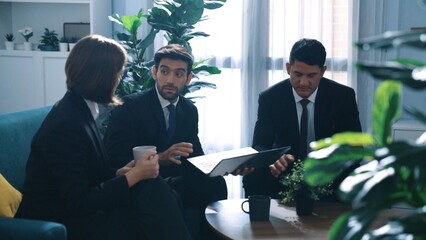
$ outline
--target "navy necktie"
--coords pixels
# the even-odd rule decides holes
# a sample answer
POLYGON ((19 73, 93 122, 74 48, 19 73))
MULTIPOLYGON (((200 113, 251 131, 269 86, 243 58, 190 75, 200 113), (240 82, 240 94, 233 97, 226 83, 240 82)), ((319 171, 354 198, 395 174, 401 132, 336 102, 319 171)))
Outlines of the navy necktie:
POLYGON ((311 102, 307 99, 302 99, 300 102, 302 106, 302 112, 300 124, 300 131, 299 140, 300 138, 299 147, 299 159, 303 160, 304 159, 306 158, 307 154, 308 144, 307 146, 308 120, 308 114, 307 105, 311 102))
POLYGON ((173 104, 169 104, 167 107, 169 111, 168 126, 169 124, 167 131, 168 139, 170 140, 174 134, 176 127, 175 107, 173 104))

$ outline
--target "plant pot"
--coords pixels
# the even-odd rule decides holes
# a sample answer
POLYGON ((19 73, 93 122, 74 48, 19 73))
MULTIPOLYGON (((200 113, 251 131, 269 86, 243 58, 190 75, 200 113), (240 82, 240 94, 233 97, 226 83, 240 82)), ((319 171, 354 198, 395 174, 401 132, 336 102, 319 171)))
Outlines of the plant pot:
POLYGON ((14 42, 12 41, 5 41, 5 46, 6 50, 14 50, 14 42))
POLYGON ((73 50, 71 49, 77 44, 75 43, 69 43, 69 51, 73 50))
POLYGON ((59 48, 61 52, 67 52, 68 50, 68 43, 64 43, 63 42, 59 43, 59 48))
POLYGON ((295 200, 296 204, 296 211, 297 215, 304 216, 312 215, 314 203, 314 200, 304 195, 298 195, 295 200))
POLYGON ((24 42, 24 50, 27 51, 32 51, 32 43, 30 42, 24 42))

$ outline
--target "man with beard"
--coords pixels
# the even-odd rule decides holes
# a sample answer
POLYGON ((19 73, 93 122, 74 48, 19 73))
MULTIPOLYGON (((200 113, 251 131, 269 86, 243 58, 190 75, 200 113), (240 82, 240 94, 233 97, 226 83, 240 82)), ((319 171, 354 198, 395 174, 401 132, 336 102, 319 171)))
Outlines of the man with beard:
POLYGON ((182 46, 175 44, 170 44, 159 49, 154 56, 155 65, 152 69, 152 75, 156 82, 154 87, 145 91, 127 96, 123 98, 124 104, 113 110, 108 125, 104 140, 109 156, 114 159, 113 166, 121 166, 133 159, 132 148, 136 146, 147 145, 153 145, 157 147, 160 166, 160 174, 177 193, 181 197, 184 208, 197 208, 200 215, 204 216, 204 210, 207 204, 219 200, 226 199, 227 195, 226 183, 222 176, 212 178, 208 177, 189 163, 186 158, 204 154, 198 135, 198 111, 191 101, 181 95, 183 88, 192 80, 192 73, 193 55, 182 46))

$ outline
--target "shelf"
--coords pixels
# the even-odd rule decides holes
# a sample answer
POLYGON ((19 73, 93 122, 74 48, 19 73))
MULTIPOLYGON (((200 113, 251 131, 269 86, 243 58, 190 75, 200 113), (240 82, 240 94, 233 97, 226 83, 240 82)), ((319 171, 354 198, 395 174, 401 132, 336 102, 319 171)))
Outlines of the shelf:
POLYGON ((89 4, 90 2, 90 0, 0 0, 0 2, 4 2, 19 3, 85 3, 89 4))
POLYGON ((0 49, 0 56, 8 56, 15 57, 13 56, 24 57, 56 57, 65 58, 68 56, 68 52, 50 51, 40 51, 36 50, 32 51, 16 50, 10 50, 0 49))

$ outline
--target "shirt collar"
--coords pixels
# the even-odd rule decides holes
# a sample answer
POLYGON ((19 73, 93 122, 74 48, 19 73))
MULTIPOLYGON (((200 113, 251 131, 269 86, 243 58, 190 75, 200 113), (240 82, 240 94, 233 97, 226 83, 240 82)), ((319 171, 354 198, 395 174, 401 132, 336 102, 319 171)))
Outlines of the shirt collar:
POLYGON ((97 103, 86 99, 83 100, 86 102, 86 103, 92 115, 94 120, 96 120, 99 115, 99 107, 97 103))
MULTIPOLYGON (((155 87, 158 98, 162 107, 163 108, 167 107, 170 103, 171 104, 169 100, 164 99, 160 94, 157 87, 157 84, 155 84, 155 87)), ((176 107, 177 104, 179 100, 179 95, 177 99, 174 103, 171 103, 176 107)))
MULTIPOLYGON (((318 86, 316 89, 307 99, 311 102, 315 103, 315 99, 317 94, 318 88, 318 86)), ((301 100, 304 99, 298 95, 294 88, 292 88, 294 98, 296 103, 297 103, 301 100)))

